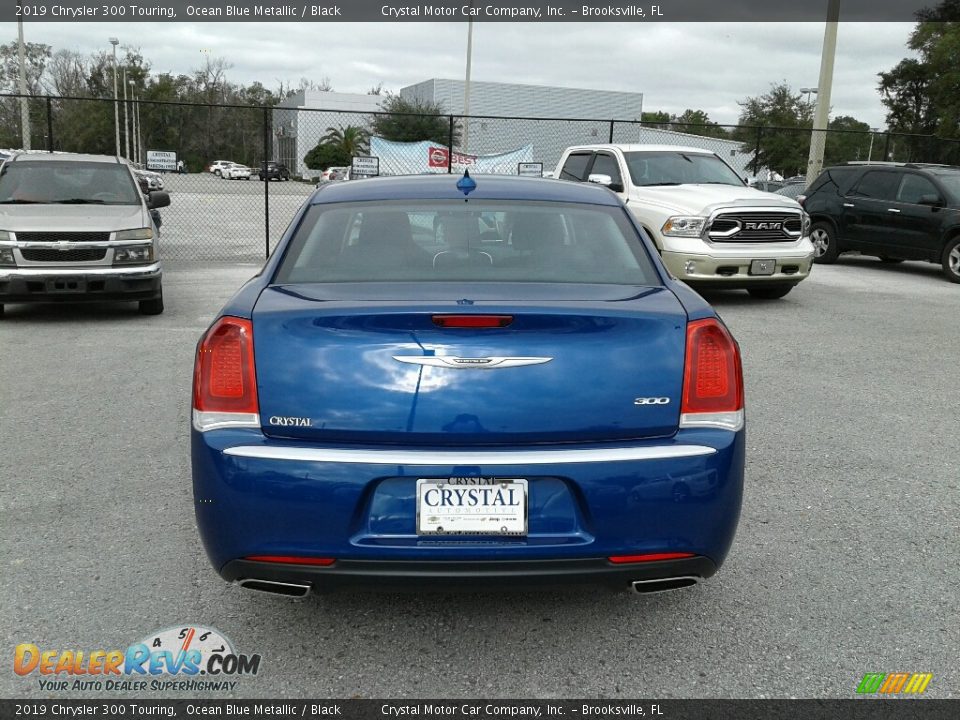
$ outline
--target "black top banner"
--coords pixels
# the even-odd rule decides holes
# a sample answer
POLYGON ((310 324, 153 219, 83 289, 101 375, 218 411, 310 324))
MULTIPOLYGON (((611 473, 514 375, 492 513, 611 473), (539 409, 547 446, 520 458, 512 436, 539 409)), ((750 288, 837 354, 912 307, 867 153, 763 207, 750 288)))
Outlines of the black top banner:
POLYGON ((295 700, 273 699, 243 700, 126 700, 114 698, 92 698, 84 700, 0 700, 0 718, 29 718, 33 720, 106 720, 138 718, 201 718, 218 717, 247 718, 251 720, 304 718, 311 720, 489 720, 808 720, 954 720, 960 712, 960 700, 903 700, 881 699, 845 700, 551 700, 491 700, 487 699, 433 700, 416 699, 406 700, 295 700))
MULTIPOLYGON (((443 1, 423 3, 376 0, 344 0, 337 2, 313 0, 36 0, 16 5, 8 0, 0 11, 0 20, 42 22, 326 22, 336 21, 357 22, 627 22, 631 23, 694 22, 825 21, 829 0, 608 0, 516 0, 506 1, 475 0, 443 1)), ((915 21, 918 12, 935 8, 940 4, 929 0, 840 0, 840 21, 848 22, 915 21)), ((785 46, 790 44, 790 37, 784 37, 785 46)))

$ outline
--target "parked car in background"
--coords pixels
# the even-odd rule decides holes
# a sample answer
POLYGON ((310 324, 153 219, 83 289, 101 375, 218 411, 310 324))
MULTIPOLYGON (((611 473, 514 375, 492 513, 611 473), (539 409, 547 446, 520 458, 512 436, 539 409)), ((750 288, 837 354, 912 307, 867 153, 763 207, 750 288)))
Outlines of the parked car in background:
POLYGON ((208 166, 208 171, 215 175, 220 176, 222 175, 223 170, 226 166, 233 165, 232 161, 220 160, 216 160, 208 166))
POLYGON ((765 180, 756 180, 749 184, 749 186, 761 191, 774 193, 784 186, 784 182, 780 181, 765 180))
POLYGON ((270 161, 261 165, 258 171, 259 180, 278 180, 285 181, 290 179, 290 171, 284 164, 272 161, 270 161))
POLYGON ((743 288, 756 298, 773 299, 783 297, 809 274, 813 256, 807 216, 796 201, 747 187, 737 173, 719 156, 705 149, 661 145, 591 145, 568 148, 562 155, 557 171, 559 179, 602 184, 620 196, 654 242, 669 270, 677 277, 699 287, 743 288))
POLYGON ((806 185, 805 181, 785 184, 779 189, 773 192, 774 194, 796 200, 802 205, 801 197, 802 199, 806 185))
POLYGON ((742 373, 738 346, 721 320, 698 294, 672 278, 619 199, 599 186, 511 176, 480 175, 469 179, 444 174, 325 184, 304 204, 264 268, 229 300, 198 344, 193 389, 192 466, 197 523, 213 568, 225 579, 249 589, 296 596, 343 587, 473 587, 593 583, 650 592, 687 587, 716 573, 731 546, 740 514, 745 446, 742 373))
POLYGON ((132 171, 137 178, 141 178, 146 182, 149 191, 164 189, 164 182, 161 174, 153 171, 137 168, 132 168, 132 171))
POLYGON ((243 165, 231 163, 223 168, 221 172, 221 177, 228 179, 241 179, 250 180, 251 176, 251 169, 248 167, 243 165))
POLYGON ((344 180, 349 179, 349 167, 331 167, 322 172, 320 180, 321 183, 333 181, 344 180))
POLYGON ((960 167, 928 164, 880 163, 851 163, 849 165, 825 168, 807 191, 803 204, 813 220, 811 236, 815 249, 815 262, 832 264, 843 252, 854 251, 879 257, 884 262, 897 263, 907 260, 922 260, 940 264, 945 277, 952 282, 960 283, 960 167))
POLYGON ((101 301, 137 301, 142 314, 153 315, 163 312, 162 275, 158 254, 157 233, 150 211, 170 204, 168 194, 160 190, 142 194, 128 164, 112 156, 60 154, 24 154, 10 157, 0 170, 0 313, 6 303, 101 301))

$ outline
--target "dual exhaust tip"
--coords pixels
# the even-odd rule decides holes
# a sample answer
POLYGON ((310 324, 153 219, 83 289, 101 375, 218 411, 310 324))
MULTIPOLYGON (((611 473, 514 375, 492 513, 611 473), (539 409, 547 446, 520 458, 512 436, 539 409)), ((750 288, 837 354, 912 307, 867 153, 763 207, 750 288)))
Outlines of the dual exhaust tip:
POLYGON ((281 582, 268 580, 249 578, 238 581, 242 588, 288 597, 299 598, 307 597, 311 590, 310 584, 281 582))
MULTIPOLYGON (((246 589, 294 598, 304 598, 311 592, 310 584, 282 582, 251 578, 239 580, 239 585, 246 589)), ((680 589, 692 586, 699 582, 700 578, 696 576, 677 576, 679 577, 633 581, 630 586, 635 593, 644 595, 680 589)))
POLYGON ((670 591, 685 588, 698 584, 702 578, 695 576, 677 576, 677 577, 648 580, 643 580, 633 581, 630 586, 635 593, 644 595, 670 591))

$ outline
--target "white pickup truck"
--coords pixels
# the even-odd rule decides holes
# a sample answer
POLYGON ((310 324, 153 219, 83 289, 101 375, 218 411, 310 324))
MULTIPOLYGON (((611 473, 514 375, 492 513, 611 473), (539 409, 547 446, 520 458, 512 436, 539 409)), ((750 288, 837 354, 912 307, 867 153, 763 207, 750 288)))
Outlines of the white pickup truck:
POLYGON ((566 148, 557 167, 556 178, 599 183, 617 193, 653 240, 670 272, 695 287, 746 288, 754 297, 772 299, 783 297, 810 273, 814 251, 809 236, 809 218, 796 201, 747 187, 737 173, 717 155, 705 149, 654 145, 591 145, 566 148))

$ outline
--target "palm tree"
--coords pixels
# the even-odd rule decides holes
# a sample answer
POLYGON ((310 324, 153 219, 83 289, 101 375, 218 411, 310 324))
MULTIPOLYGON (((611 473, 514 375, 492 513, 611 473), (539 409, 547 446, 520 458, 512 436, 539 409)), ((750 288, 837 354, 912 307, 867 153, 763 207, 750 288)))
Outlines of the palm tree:
POLYGON ((328 127, 327 133, 321 140, 321 144, 334 145, 348 157, 352 157, 359 154, 363 154, 367 152, 370 133, 362 127, 349 125, 345 127, 336 128, 328 127))

